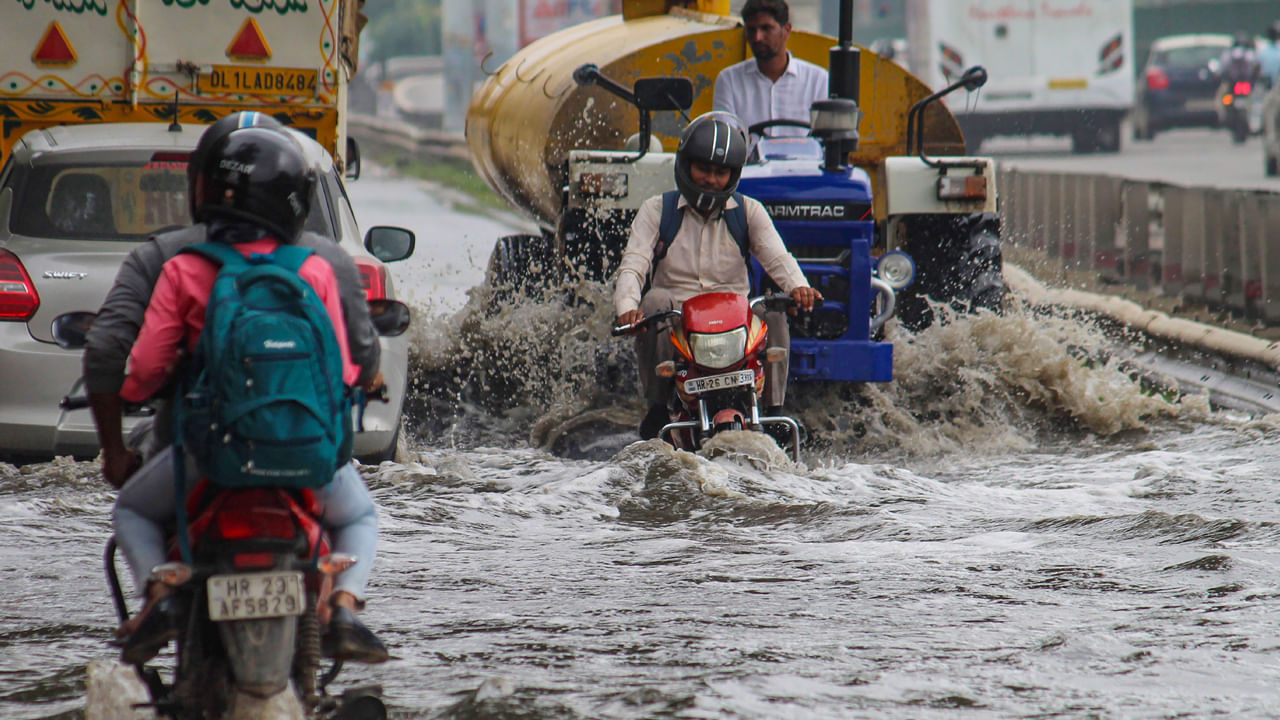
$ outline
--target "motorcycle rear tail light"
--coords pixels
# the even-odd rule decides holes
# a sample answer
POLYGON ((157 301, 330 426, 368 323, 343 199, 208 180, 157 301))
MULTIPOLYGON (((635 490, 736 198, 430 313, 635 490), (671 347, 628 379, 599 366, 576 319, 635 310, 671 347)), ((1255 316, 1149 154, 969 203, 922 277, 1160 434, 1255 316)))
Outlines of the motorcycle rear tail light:
POLYGON ((1246 81, 1239 81, 1234 84, 1233 90, 1233 94, 1237 96, 1250 95, 1252 87, 1250 82, 1246 81))
POLYGON ((236 568, 245 569, 251 569, 270 568, 275 566, 275 557, 270 553, 240 553, 233 556, 233 563, 236 568))
POLYGON ((355 263, 360 275, 361 284, 366 294, 366 301, 385 299, 386 295, 386 268, 380 264, 372 262, 366 259, 356 258, 355 263))
POLYGON ((34 315, 40 304, 39 295, 29 275, 15 254, 0 248, 0 321, 27 321, 34 315))
POLYGON ((237 513, 225 511, 218 514, 217 524, 220 535, 223 539, 236 540, 261 537, 266 538, 290 538, 295 535, 296 529, 291 514, 286 509, 268 508, 258 508, 237 513))

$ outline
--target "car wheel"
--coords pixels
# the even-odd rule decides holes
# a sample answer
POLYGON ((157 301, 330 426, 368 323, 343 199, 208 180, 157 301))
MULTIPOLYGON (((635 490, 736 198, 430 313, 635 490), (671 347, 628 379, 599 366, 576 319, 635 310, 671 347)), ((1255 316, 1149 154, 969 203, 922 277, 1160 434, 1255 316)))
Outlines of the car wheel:
POLYGON ((1265 174, 1269 177, 1274 177, 1280 174, 1280 158, 1268 155, 1265 159, 1265 174))
POLYGON ((1132 135, 1135 140, 1149 140, 1153 138, 1149 116, 1146 110, 1141 107, 1135 111, 1132 123, 1132 135))

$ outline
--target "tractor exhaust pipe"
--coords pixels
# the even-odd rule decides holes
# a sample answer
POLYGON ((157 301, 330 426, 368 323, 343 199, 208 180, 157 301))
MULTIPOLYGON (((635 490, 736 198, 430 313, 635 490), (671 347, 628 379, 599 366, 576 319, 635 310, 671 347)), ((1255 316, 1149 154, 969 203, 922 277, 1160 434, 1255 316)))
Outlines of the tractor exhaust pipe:
POLYGON ((853 45, 853 12, 854 0, 840 0, 838 37, 840 44, 830 49, 829 60, 829 96, 833 98, 846 98, 857 102, 860 98, 860 50, 853 45))

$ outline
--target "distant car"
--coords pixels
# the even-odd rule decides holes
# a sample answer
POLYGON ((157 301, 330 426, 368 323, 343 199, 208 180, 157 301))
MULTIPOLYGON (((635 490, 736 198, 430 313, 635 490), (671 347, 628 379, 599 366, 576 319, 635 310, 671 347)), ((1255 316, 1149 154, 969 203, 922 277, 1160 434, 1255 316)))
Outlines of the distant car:
MULTIPOLYGON (((51 333, 51 321, 61 313, 98 310, 126 254, 158 229, 190 224, 186 171, 187 159, 205 126, 188 126, 172 132, 165 123, 103 123, 32 130, 18 140, 0 176, 0 373, 6 388, 0 396, 0 454, 7 457, 92 456, 99 452, 95 427, 89 410, 60 410, 59 399, 81 391, 82 351, 58 348, 51 333)), ((394 298, 394 287, 383 263, 406 258, 413 252, 414 236, 409 230, 385 227, 371 228, 363 243, 339 173, 322 145, 295 132, 319 180, 306 228, 336 241, 354 258, 369 299, 394 298)), ((381 369, 388 384, 390 403, 371 402, 363 418, 364 431, 355 436, 355 454, 368 461, 389 459, 396 450, 407 377, 407 337, 382 337, 381 369)))
POLYGON ((1216 75, 1219 58, 1233 44, 1230 34, 1188 34, 1159 38, 1151 46, 1147 61, 1139 78, 1137 96, 1132 116, 1134 139, 1152 139, 1158 132, 1175 127, 1216 127, 1218 120, 1218 95, 1219 79, 1216 75))

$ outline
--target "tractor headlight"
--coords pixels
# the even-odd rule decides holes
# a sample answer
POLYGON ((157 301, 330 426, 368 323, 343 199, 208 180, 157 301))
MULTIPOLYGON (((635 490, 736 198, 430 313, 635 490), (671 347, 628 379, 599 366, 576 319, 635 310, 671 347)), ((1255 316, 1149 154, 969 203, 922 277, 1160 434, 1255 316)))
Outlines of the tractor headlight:
POLYGON ((916 271, 915 262, 903 251, 892 251, 881 256, 878 262, 876 271, 879 278, 891 286, 895 291, 904 289, 913 283, 916 271))
POLYGON ((745 356, 747 329, 741 327, 728 332, 713 334, 689 333, 689 345, 694 362, 700 366, 713 369, 721 369, 729 367, 741 361, 745 356))

